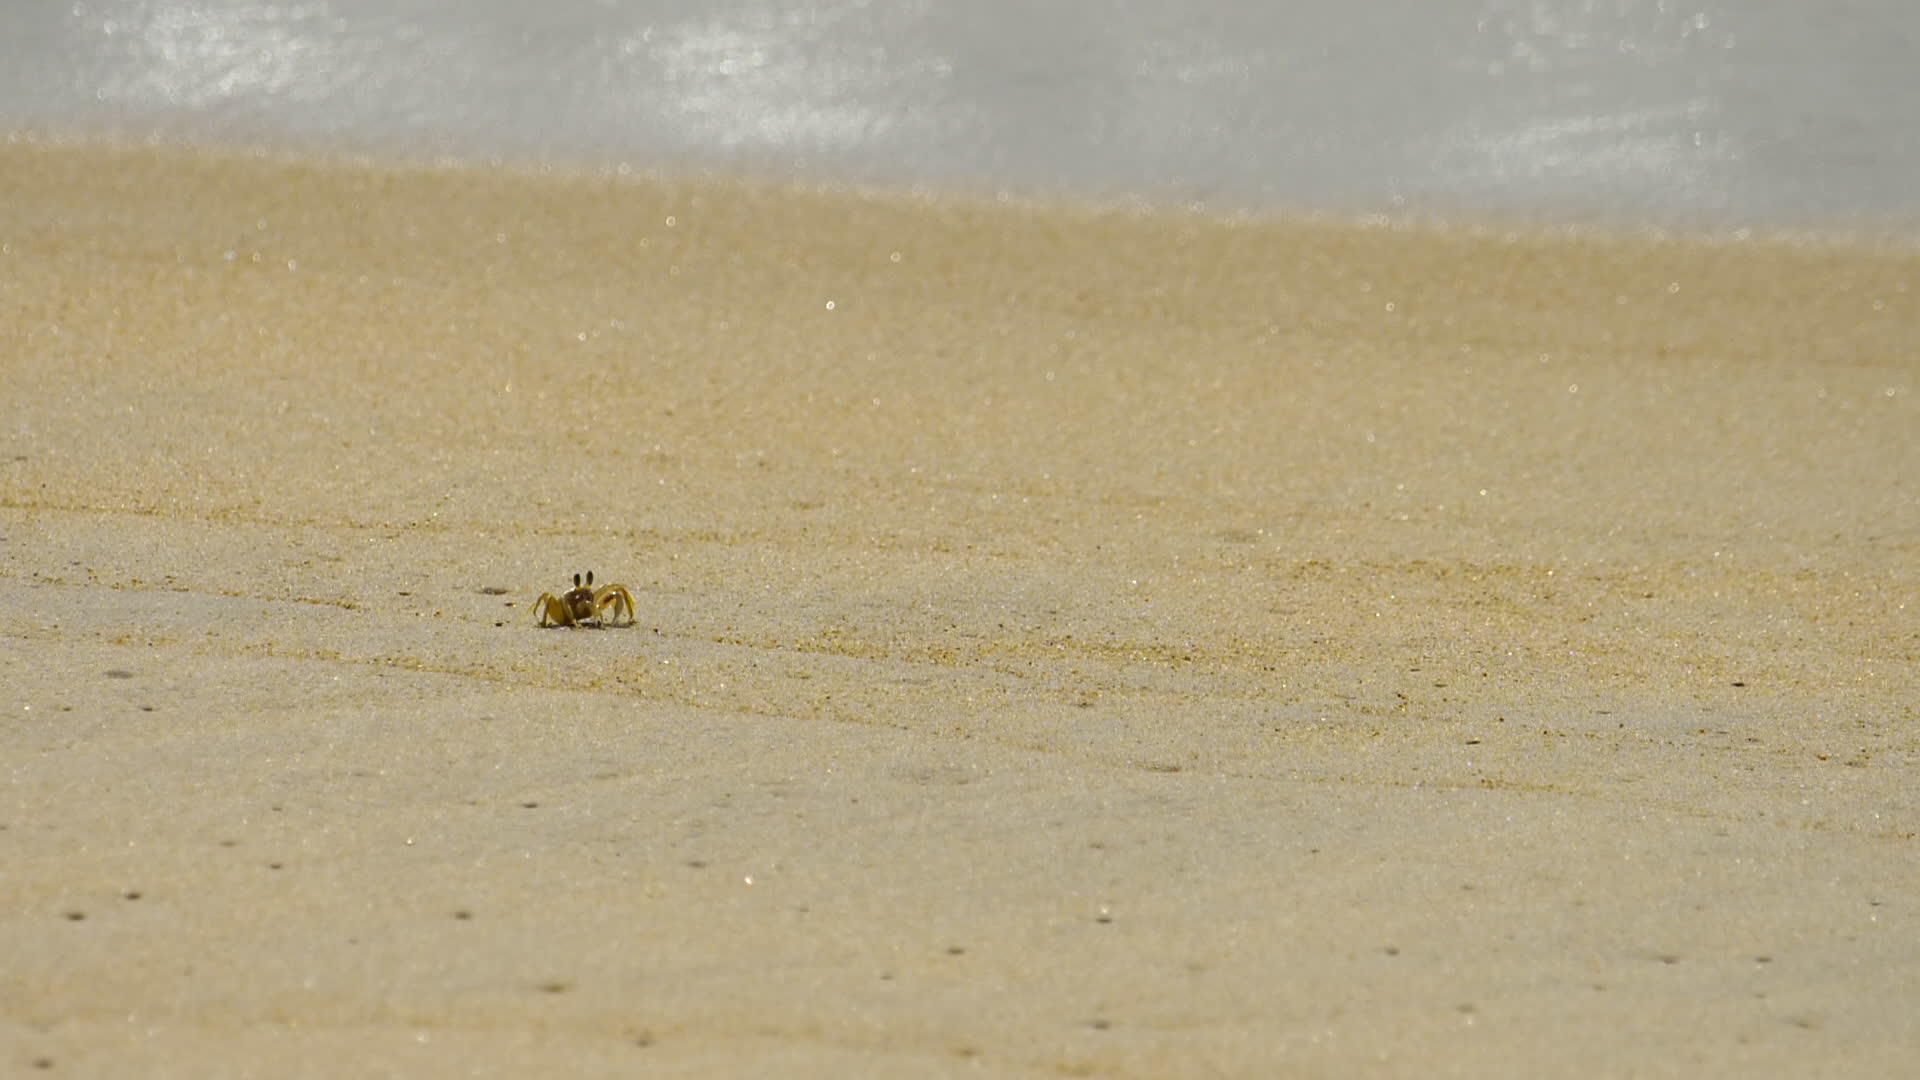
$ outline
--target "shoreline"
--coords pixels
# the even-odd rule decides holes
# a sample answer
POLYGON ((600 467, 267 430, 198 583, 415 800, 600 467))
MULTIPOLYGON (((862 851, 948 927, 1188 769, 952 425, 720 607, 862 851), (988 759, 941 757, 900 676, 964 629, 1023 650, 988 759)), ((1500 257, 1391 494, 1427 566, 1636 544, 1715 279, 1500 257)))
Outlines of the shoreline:
POLYGON ((323 169, 405 175, 483 174, 535 184, 632 185, 639 189, 697 187, 763 198, 814 198, 936 211, 956 209, 986 215, 1013 213, 1066 219, 1179 221, 1226 228, 1324 228, 1463 237, 1478 241, 1648 245, 1675 244, 1691 248, 1784 248, 1909 258, 1920 244, 1920 221, 1847 214, 1796 222, 1723 221, 1697 225, 1641 220, 1598 212, 1536 211, 1431 206, 1397 211, 1290 204, 1217 204, 1193 195, 1088 195, 1065 189, 1000 189, 978 186, 843 180, 826 176, 771 177, 746 165, 609 162, 583 156, 550 157, 504 152, 410 152, 402 145, 331 143, 300 138, 259 139, 243 144, 206 137, 22 129, 7 134, 5 146, 25 151, 262 164, 289 170, 323 169))

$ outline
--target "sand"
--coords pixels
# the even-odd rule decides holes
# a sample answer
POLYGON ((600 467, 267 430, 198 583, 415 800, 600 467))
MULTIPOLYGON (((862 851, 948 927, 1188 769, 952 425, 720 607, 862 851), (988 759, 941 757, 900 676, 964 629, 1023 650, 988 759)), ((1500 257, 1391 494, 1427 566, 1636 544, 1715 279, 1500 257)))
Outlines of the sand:
POLYGON ((480 168, 422 168, 16 141, 0 149, 0 1073, 60 1076, 645 1075, 913 1076, 1894 1075, 1920 1052, 1920 258, 1895 246, 1188 217, 480 168), (586 569, 635 593, 634 627, 538 629, 532 603, 586 569))

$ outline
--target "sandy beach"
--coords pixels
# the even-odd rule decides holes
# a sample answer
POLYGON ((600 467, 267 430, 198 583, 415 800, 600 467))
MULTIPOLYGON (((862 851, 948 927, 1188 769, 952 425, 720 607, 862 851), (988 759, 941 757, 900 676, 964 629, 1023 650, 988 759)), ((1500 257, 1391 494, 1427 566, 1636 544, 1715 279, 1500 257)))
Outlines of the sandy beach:
POLYGON ((0 147, 0 1047, 0 1074, 61 1076, 1895 1076, 1912 1067, 1920 1040, 1920 252, 1831 242, 1241 220, 480 168, 419 168, 17 140, 0 147), (533 602, 588 569, 636 596, 633 627, 539 629, 533 602))

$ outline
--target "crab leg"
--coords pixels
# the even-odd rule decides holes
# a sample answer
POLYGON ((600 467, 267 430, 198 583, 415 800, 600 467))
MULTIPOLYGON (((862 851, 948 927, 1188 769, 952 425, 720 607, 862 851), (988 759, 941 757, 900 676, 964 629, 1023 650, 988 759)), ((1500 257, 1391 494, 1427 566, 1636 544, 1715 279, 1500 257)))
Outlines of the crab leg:
POLYGON ((574 619, 569 607, 551 594, 543 593, 535 603, 540 626, 569 626, 574 624, 574 619))
POLYGON ((610 612, 612 621, 617 621, 623 613, 628 623, 635 621, 635 602, 630 592, 622 585, 615 584, 602 587, 595 595, 595 612, 610 612))

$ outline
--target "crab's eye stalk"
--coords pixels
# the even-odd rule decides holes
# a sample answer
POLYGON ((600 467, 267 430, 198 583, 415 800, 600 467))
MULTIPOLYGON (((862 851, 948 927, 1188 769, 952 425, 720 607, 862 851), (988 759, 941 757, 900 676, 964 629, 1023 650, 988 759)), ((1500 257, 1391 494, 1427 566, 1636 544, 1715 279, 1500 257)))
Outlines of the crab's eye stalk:
POLYGON ((573 582, 576 588, 581 586, 581 575, 577 573, 573 575, 573 582))
POLYGON ((592 571, 588 571, 586 575, 586 586, 591 587, 593 583, 593 575, 592 571))

